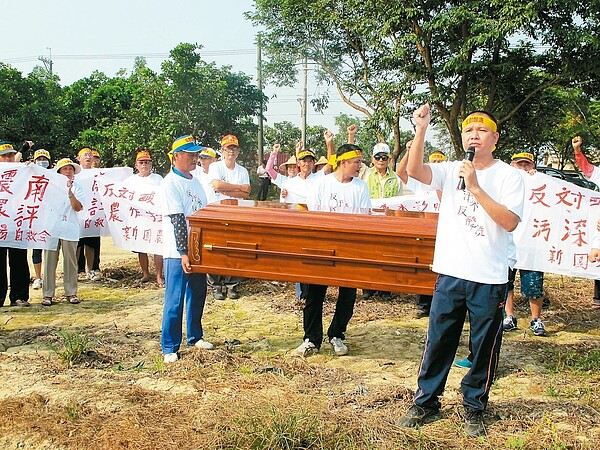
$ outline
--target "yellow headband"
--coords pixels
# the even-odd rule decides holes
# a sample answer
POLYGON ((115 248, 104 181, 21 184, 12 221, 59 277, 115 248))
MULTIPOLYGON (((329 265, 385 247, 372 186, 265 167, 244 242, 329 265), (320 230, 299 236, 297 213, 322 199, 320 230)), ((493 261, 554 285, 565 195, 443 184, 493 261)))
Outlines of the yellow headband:
POLYGON ((497 125, 492 119, 487 116, 480 114, 472 114, 465 119, 462 123, 462 131, 468 125, 473 123, 477 123, 485 126, 491 129, 493 133, 497 132, 497 125))
POLYGON ((441 152, 437 151, 431 154, 428 159, 429 159, 429 162, 440 160, 441 161, 446 161, 447 159, 445 155, 441 152))
POLYGON ((337 167, 339 162, 345 160, 347 160, 358 157, 362 157, 362 151, 358 150, 354 150, 352 151, 346 152, 341 155, 337 156, 332 154, 328 161, 334 171, 337 167))

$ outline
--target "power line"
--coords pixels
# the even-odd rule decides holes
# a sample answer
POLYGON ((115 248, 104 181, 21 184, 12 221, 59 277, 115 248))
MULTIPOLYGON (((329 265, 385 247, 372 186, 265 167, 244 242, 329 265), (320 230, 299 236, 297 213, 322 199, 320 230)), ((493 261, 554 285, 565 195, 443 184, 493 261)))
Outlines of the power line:
MULTIPOLYGON (((53 60, 114 60, 133 59, 137 57, 142 57, 148 59, 165 59, 170 57, 170 53, 157 53, 135 53, 113 54, 57 54, 53 55, 53 60)), ((255 54, 257 49, 251 48, 249 49, 242 49, 222 50, 208 51, 200 50, 200 55, 204 57, 235 56, 255 54)), ((33 62, 38 60, 38 56, 21 56, 23 57, 7 58, 2 60, 7 63, 18 63, 33 62)))
MULTIPOLYGON (((97 54, 63 54, 53 55, 53 60, 117 60, 130 59, 138 57, 142 57, 148 59, 165 59, 170 57, 170 53, 158 52, 152 52, 150 53, 119 53, 97 54)), ((200 55, 208 57, 231 56, 252 55, 256 55, 256 48, 244 48, 242 49, 212 50, 200 50, 200 55)), ((39 56, 20 56, 22 57, 4 58, 3 61, 7 63, 21 63, 37 61, 39 56)), ((548 45, 534 44, 533 48, 537 50, 550 50, 552 47, 548 45)), ((508 47, 512 49, 518 48, 518 46, 512 44, 508 47)))

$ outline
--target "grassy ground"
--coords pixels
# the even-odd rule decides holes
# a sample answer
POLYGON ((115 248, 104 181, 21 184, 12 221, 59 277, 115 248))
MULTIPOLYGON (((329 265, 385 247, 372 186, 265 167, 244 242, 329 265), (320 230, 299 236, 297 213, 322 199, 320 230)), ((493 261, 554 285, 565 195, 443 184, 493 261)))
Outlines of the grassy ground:
MULTIPOLYGON (((292 284, 245 280, 242 299, 207 303, 204 323, 206 338, 217 345, 214 352, 183 348, 179 362, 168 366, 162 362, 159 341, 163 290, 154 283, 139 285, 136 259, 129 253, 116 250, 105 241, 102 256, 105 279, 101 282, 80 282, 80 305, 71 305, 63 301, 49 308, 40 306, 41 294, 33 290, 31 308, 1 308, 0 318, 0 448, 63 449, 264 449, 399 449, 492 448, 537 449, 596 448, 600 438, 600 311, 591 310, 592 281, 547 275, 546 289, 553 306, 543 316, 551 336, 536 339, 525 327, 528 306, 517 297, 520 330, 505 335, 498 378, 492 389, 487 417, 488 440, 471 440, 462 432, 460 384, 464 369, 452 368, 443 398, 443 419, 418 430, 400 429, 393 423, 410 406, 428 320, 414 318, 414 297, 398 294, 393 301, 358 301, 347 337, 351 355, 337 359, 327 344, 318 355, 306 359, 289 357, 288 351, 299 344, 302 336, 301 305, 295 301, 292 284)), ((333 313, 335 289, 329 290, 325 316, 333 313)), ((466 356, 468 338, 465 332, 458 357, 466 356)))

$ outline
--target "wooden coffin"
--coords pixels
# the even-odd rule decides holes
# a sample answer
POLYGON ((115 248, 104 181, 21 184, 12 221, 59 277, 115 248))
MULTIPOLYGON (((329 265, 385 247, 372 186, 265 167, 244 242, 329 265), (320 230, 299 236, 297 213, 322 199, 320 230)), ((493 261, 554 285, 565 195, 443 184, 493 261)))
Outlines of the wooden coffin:
POLYGON ((235 201, 230 204, 210 205, 189 217, 191 227, 189 253, 194 272, 228 275, 271 280, 308 283, 420 294, 432 294, 436 276, 431 270, 438 214, 432 213, 418 213, 397 211, 368 215, 308 211, 298 205, 248 201, 235 201))

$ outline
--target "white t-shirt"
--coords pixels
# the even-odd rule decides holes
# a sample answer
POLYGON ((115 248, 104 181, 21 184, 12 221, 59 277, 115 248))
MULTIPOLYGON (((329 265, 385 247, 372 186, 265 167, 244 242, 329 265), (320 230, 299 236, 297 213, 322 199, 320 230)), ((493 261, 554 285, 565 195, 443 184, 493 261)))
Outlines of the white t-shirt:
MULTIPOLYGON (((459 179, 459 171, 462 161, 429 164, 433 175, 431 187, 442 191, 433 265, 433 271, 458 278, 486 284, 501 284, 507 282, 509 260, 512 256, 510 248, 511 234, 493 221, 469 191, 456 190, 459 179)), ((496 161, 490 168, 476 171, 478 183, 481 187, 492 199, 505 206, 520 218, 523 216, 525 188, 523 179, 516 169, 501 161, 496 161)))
MULTIPOLYGON (((245 168, 236 163, 233 170, 226 167, 224 159, 213 163, 209 166, 208 180, 211 182, 215 180, 219 180, 233 184, 250 184, 249 173, 245 168)), ((223 199, 234 198, 215 191, 215 201, 219 201, 223 199)))
POLYGON ((307 205, 309 209, 313 210, 348 213, 360 213, 364 214, 368 213, 371 207, 371 201, 367 184, 362 180, 356 177, 352 178, 351 182, 342 183, 335 178, 335 172, 318 178, 312 184, 308 193, 307 200, 307 205))
POLYGON ((324 171, 320 171, 316 173, 310 173, 309 176, 304 179, 299 174, 292 178, 279 174, 273 183, 278 186, 281 190, 286 189, 288 193, 286 198, 283 198, 280 194, 280 203, 293 203, 306 204, 308 192, 314 182, 325 175, 324 171))
MULTIPOLYGON (((411 177, 408 177, 407 182, 404 186, 405 186, 407 190, 412 192, 414 194, 418 194, 431 191, 432 190, 430 186, 426 185, 411 177)), ((406 189, 404 192, 406 193, 406 189)))
POLYGON ((212 186, 209 181, 209 174, 204 172, 202 166, 198 165, 195 170, 191 172, 193 176, 199 180, 205 192, 207 199, 208 204, 214 203, 216 201, 216 197, 215 190, 212 186))
POLYGON ((158 174, 154 173, 150 173, 147 177, 142 177, 138 174, 132 175, 125 180, 124 183, 127 187, 136 190, 150 186, 160 186, 163 180, 163 178, 158 174))
POLYGON ((163 218, 162 222, 163 236, 163 258, 181 258, 179 252, 177 251, 173 225, 171 223, 171 218, 167 215, 183 213, 186 217, 203 208, 207 205, 206 195, 199 181, 195 178, 188 179, 171 171, 166 175, 161 184, 162 202, 162 210, 163 218))
MULTIPOLYGON (((56 209, 56 210, 61 218, 61 227, 63 230, 64 240, 75 242, 79 240, 80 236, 80 225, 77 213, 73 208, 71 204, 71 201, 66 194, 60 203, 52 201, 52 209, 56 209)), ((87 200, 85 192, 81 186, 74 181, 71 187, 71 191, 76 199, 83 205, 87 204, 87 200)), ((67 178, 62 175, 59 176, 64 179, 65 184, 68 182, 67 178)))

